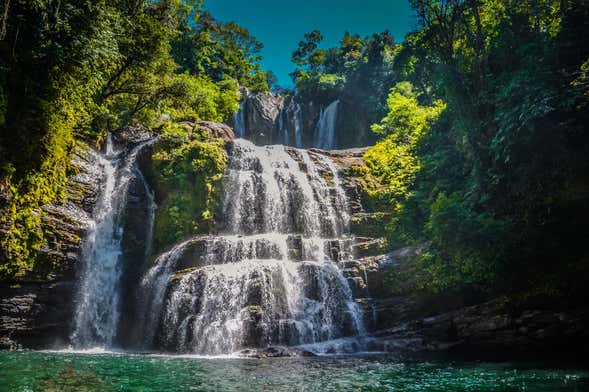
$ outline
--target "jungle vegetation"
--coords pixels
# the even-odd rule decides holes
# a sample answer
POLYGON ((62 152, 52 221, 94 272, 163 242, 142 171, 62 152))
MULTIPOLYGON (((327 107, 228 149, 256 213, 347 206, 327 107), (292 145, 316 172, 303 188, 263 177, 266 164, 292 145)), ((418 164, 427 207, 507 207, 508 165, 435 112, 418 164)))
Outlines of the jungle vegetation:
MULTIPOLYGON (((511 293, 582 299, 589 286, 589 254, 584 242, 589 232, 589 50, 589 0, 410 0, 418 19, 418 28, 397 43, 387 31, 364 38, 347 32, 336 48, 323 48, 320 30, 309 31, 293 53, 295 98, 326 103, 341 96, 353 102, 379 142, 365 153, 366 166, 353 168, 362 181, 365 195, 374 210, 390 212, 385 231, 391 246, 420 245, 424 250, 412 259, 405 276, 390 276, 392 281, 411 281, 411 290, 433 293, 452 291, 483 296, 511 293)), ((158 178, 160 189, 185 184, 186 173, 205 170, 202 185, 210 199, 225 161, 214 142, 199 134, 188 134, 173 122, 196 120, 224 121, 237 109, 240 85, 255 91, 268 91, 274 75, 262 71, 259 64, 261 43, 236 23, 220 23, 202 9, 202 1, 122 1, 118 0, 42 2, 6 0, 0 13, 0 248, 0 275, 10 275, 33 268, 35 248, 43 238, 36 207, 59 200, 75 140, 99 144, 109 130, 138 123, 149 129, 161 129, 167 149, 155 154, 159 170, 174 175, 158 178)), ((162 230, 162 245, 207 224, 213 206, 206 200, 199 207, 184 202, 181 194, 174 196, 163 215, 178 231, 162 230), (188 219, 178 212, 197 210, 201 213, 198 220, 188 219)))
POLYGON ((124 1, 118 0, 41 2, 24 0, 3 1, 0 13, 0 196, 0 249, 0 275, 7 276, 24 273, 35 265, 35 251, 43 241, 40 213, 36 211, 40 205, 63 200, 63 188, 76 139, 98 146, 108 132, 128 125, 139 124, 147 129, 161 128, 167 122, 200 120, 221 121, 228 119, 238 107, 240 85, 255 91, 268 91, 267 76, 259 66, 261 44, 245 29, 233 23, 221 23, 204 11, 202 1, 163 0, 159 1, 124 1))
POLYGON ((340 47, 325 50, 317 46, 321 39, 319 31, 308 33, 292 56, 299 69, 293 73, 299 94, 340 96, 347 88, 362 95, 367 91, 386 106, 383 114, 371 127, 381 140, 364 155, 366 166, 353 169, 363 180, 365 192, 374 209, 393 213, 386 230, 391 246, 420 245, 425 249, 410 262, 410 268, 390 278, 393 292, 398 282, 411 282, 411 290, 429 292, 455 291, 481 297, 514 292, 564 298, 583 298, 589 278, 589 254, 584 242, 589 230, 589 78, 589 45, 589 2, 581 0, 540 0, 534 1, 490 0, 411 0, 420 28, 406 36, 404 42, 396 45, 386 33, 363 39, 346 33, 340 47), (365 89, 355 82, 367 78, 365 89))

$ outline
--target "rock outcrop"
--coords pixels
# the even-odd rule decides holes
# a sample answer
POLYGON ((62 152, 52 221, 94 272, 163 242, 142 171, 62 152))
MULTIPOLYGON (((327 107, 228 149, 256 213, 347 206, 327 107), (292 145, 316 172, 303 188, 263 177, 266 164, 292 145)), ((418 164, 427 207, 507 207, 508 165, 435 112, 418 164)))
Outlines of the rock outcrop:
POLYGON ((117 144, 119 148, 125 148, 129 146, 138 144, 146 141, 152 138, 154 136, 141 125, 136 125, 134 126, 128 126, 124 127, 112 132, 113 141, 117 144))
POLYGON ((235 136, 232 128, 225 124, 213 122, 205 121, 197 121, 194 126, 204 130, 210 137, 215 138, 220 138, 227 142, 233 140, 235 136))
POLYGON ((589 321, 589 311, 585 309, 570 309, 562 311, 548 310, 526 304, 520 304, 508 298, 502 298, 480 304, 462 308, 428 317, 417 317, 411 320, 374 333, 383 351, 393 351, 398 350, 423 353, 442 352, 453 353, 480 359, 485 357, 508 358, 523 358, 536 359, 541 356, 546 357, 562 355, 569 359, 586 360, 589 349, 585 343, 589 337, 586 326, 589 321))
POLYGON ((250 136, 252 141, 257 144, 269 144, 273 142, 278 131, 278 121, 283 104, 283 98, 277 95, 270 93, 262 94, 248 94, 244 104, 246 129, 251 130, 250 136))
POLYGON ((241 91, 242 99, 240 111, 234 121, 233 127, 237 136, 247 138, 257 144, 272 144, 276 142, 280 126, 280 116, 285 104, 284 97, 270 93, 253 93, 244 88, 241 91))

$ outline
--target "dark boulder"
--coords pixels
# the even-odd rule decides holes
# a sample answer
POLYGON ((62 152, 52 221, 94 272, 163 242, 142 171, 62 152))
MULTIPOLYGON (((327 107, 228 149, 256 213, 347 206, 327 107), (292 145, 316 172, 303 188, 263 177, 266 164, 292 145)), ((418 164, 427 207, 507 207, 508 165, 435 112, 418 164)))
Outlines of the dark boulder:
POLYGON ((139 144, 153 138, 153 135, 146 129, 140 125, 131 125, 119 129, 112 132, 112 137, 113 141, 120 146, 131 146, 139 144))
POLYGON ((227 142, 233 140, 235 136, 232 128, 225 124, 213 122, 205 121, 198 121, 193 125, 205 131, 210 137, 214 138, 218 138, 222 139, 227 142))
POLYGON ((402 348, 413 351, 447 351, 477 357, 497 356, 507 358, 521 357, 536 358, 542 356, 563 354, 568 356, 585 355, 589 352, 586 342, 589 334, 585 328, 589 319, 589 312, 585 309, 573 309, 562 312, 526 308, 514 309, 509 299, 499 299, 493 301, 460 309, 430 317, 420 318, 400 324, 395 327, 375 333, 389 350, 402 348))

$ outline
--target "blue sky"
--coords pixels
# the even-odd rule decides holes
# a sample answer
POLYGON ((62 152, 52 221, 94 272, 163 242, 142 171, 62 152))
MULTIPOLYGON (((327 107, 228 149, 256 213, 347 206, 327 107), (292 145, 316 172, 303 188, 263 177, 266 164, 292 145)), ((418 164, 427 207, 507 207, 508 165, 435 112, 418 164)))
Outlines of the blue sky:
POLYGON ((205 0, 205 8, 223 22, 234 21, 246 28, 264 44, 262 66, 273 71, 278 75, 280 85, 290 87, 292 83, 288 75, 295 67, 290 61, 290 56, 305 33, 314 29, 320 29, 325 38, 323 46, 328 47, 336 45, 345 32, 357 33, 364 37, 375 32, 380 32, 388 29, 398 41, 402 41, 405 34, 415 27, 416 22, 407 0, 322 0, 300 1, 268 0, 205 0))

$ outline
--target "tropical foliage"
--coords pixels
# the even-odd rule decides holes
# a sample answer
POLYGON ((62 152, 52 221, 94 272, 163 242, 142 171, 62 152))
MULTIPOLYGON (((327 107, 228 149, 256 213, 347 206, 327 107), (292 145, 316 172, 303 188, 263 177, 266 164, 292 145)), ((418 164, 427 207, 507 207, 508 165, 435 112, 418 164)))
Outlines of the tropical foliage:
POLYGON ((357 34, 345 33, 339 43, 339 47, 325 49, 321 47, 323 37, 320 31, 315 30, 306 34, 292 55, 293 62, 297 65, 297 69, 291 74, 296 86, 296 95, 300 101, 307 102, 312 101, 321 105, 325 105, 336 99, 343 99, 354 107, 355 116, 359 118, 366 118, 370 121, 376 121, 386 113, 385 101, 389 90, 398 80, 393 68, 393 62, 394 56, 399 47, 388 31, 362 38, 357 34))
POLYGON ((140 124, 149 129, 161 128, 167 121, 202 120, 222 121, 230 117, 238 105, 238 86, 244 85, 256 90, 267 90, 267 76, 260 68, 258 55, 261 45, 244 29, 233 23, 221 24, 202 10, 202 1, 122 1, 116 0, 39 2, 13 0, 3 2, 0 14, 0 199, 0 275, 14 275, 31 269, 35 262, 35 250, 43 241, 40 212, 36 211, 40 205, 63 200, 62 188, 76 139, 83 139, 92 144, 100 144, 107 132, 129 124, 140 124))
POLYGON ((366 187, 371 196, 388 199, 389 208, 396 212, 389 226, 390 240, 397 244, 427 244, 426 250, 413 260, 409 274, 415 278, 416 288, 435 291, 453 289, 490 293, 518 290, 551 294, 578 294, 586 291, 589 261, 584 239, 589 229, 589 161, 587 64, 589 49, 584 41, 589 33, 589 4, 585 1, 522 1, 500 0, 471 1, 447 0, 442 1, 414 0, 412 4, 419 18, 420 29, 407 36, 394 61, 397 74, 409 82, 399 84, 391 91, 388 101, 389 113, 372 129, 385 138, 366 153, 366 187))

